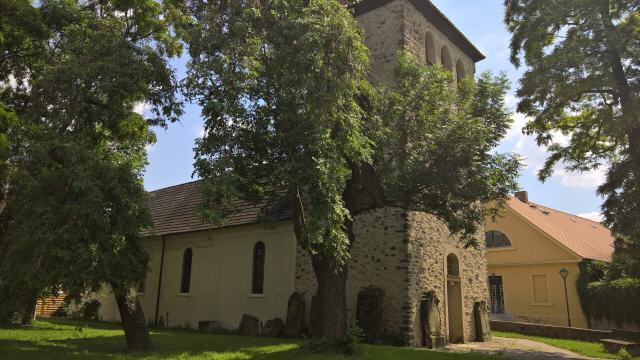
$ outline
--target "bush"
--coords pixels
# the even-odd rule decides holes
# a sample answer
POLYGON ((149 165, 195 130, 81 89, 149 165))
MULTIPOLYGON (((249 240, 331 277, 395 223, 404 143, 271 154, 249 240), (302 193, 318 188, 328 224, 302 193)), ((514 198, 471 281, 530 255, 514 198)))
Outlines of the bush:
POLYGON ((640 279, 630 278, 622 278, 610 281, 599 281, 591 283, 587 286, 586 293, 587 296, 582 300, 585 313, 597 319, 609 319, 614 321, 619 324, 633 322, 640 323, 640 311, 635 311, 632 309, 640 309, 640 279))
POLYGON ((81 318, 85 320, 99 320, 99 312, 98 312, 100 305, 101 305, 99 301, 94 299, 83 303, 79 311, 81 318))

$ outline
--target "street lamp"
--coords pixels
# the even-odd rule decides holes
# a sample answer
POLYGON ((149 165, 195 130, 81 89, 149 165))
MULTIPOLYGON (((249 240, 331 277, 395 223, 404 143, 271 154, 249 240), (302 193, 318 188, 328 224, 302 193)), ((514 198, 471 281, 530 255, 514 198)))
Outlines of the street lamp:
POLYGON ((566 280, 569 273, 568 269, 562 268, 561 268, 559 272, 559 273, 563 280, 564 284, 565 297, 567 313, 568 325, 568 327, 571 327, 571 321, 569 309, 569 305, 567 291, 567 285, 566 280))

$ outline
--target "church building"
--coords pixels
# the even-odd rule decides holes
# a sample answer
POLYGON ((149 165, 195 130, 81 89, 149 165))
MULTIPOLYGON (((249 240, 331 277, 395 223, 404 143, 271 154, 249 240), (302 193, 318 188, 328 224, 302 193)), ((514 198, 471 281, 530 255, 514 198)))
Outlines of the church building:
MULTIPOLYGON (((225 227, 204 223, 196 213, 202 199, 201 183, 197 181, 150 192, 150 205, 154 226, 143 233, 150 254, 149 273, 139 290, 142 306, 149 322, 166 326, 197 328, 210 323, 221 329, 237 330, 244 315, 249 315, 263 324, 272 319, 286 319, 291 300, 295 300, 304 307, 303 328, 308 327, 316 285, 309 255, 297 245, 289 210, 283 208, 276 223, 262 224, 258 222, 258 209, 248 204, 230 218, 225 227)), ((451 236, 446 225, 431 214, 384 206, 355 217, 354 230, 358 240, 352 247, 347 286, 347 307, 348 321, 365 329, 365 333, 379 341, 414 346, 440 346, 447 342, 465 342, 486 339, 486 305, 489 301, 484 233, 478 232, 478 247, 465 249, 457 237, 451 236)), ((440 63, 453 72, 455 78, 474 75, 475 63, 485 58, 468 39, 428 0, 364 0, 353 7, 354 15, 362 29, 370 52, 372 79, 377 82, 392 80, 398 49, 407 49, 429 64, 440 63)), ((118 311, 113 296, 106 291, 100 295, 102 320, 119 320, 118 311)))

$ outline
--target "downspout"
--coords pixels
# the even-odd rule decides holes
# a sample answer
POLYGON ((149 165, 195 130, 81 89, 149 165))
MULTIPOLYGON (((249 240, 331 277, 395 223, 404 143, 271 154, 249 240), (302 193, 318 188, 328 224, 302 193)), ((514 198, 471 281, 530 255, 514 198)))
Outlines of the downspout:
POLYGON ((155 326, 158 326, 159 308, 161 292, 162 283, 163 275, 164 260, 165 252, 165 246, 166 240, 165 235, 162 235, 162 244, 159 275, 158 283, 156 303, 155 312, 155 317, 154 322, 155 326))

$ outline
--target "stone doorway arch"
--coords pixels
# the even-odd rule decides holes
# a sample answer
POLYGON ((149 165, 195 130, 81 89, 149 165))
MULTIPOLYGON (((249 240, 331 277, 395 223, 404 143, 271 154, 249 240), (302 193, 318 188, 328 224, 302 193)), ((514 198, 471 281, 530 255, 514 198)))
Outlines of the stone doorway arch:
POLYGON ((464 342, 463 296, 460 273, 460 264, 458 256, 453 253, 449 253, 446 257, 446 277, 445 281, 447 310, 447 340, 451 343, 460 343, 464 342))

